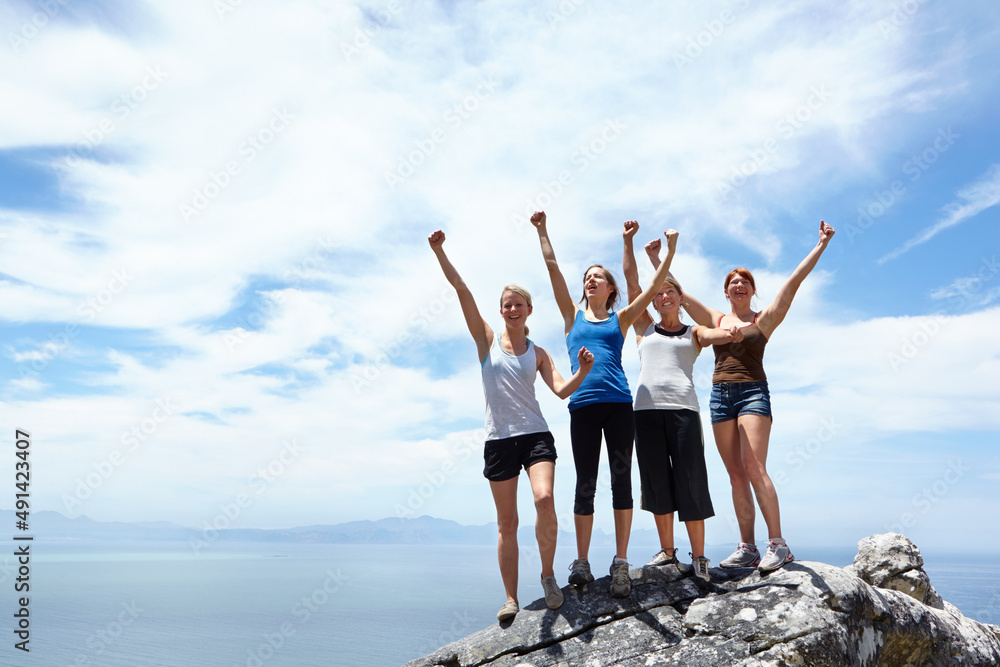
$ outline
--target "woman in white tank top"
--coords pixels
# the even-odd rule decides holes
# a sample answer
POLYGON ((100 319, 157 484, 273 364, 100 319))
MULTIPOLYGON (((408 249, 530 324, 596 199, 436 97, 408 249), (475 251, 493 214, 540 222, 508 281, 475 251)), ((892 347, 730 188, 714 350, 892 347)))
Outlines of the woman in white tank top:
POLYGON ((517 485, 521 466, 526 469, 532 489, 536 511, 536 535, 542 563, 541 580, 547 606, 554 609, 562 605, 563 595, 554 578, 553 565, 558 527, 552 493, 555 462, 554 442, 538 406, 533 385, 537 373, 558 397, 567 398, 578 386, 593 365, 593 355, 584 347, 578 355, 579 369, 568 381, 563 379, 548 353, 527 338, 526 318, 532 313, 531 296, 522 288, 509 284, 501 293, 500 312, 505 327, 498 336, 481 316, 472 294, 444 252, 445 234, 439 230, 429 235, 428 240, 448 281, 456 290, 469 331, 476 343, 482 372, 486 405, 485 475, 489 480, 497 511, 499 564, 507 600, 497 615, 498 621, 510 620, 518 611, 517 485))
MULTIPOLYGON (((709 492, 698 401, 692 379, 693 365, 702 348, 718 343, 739 342, 743 332, 735 327, 729 330, 684 325, 679 318, 683 292, 675 278, 668 277, 652 301, 660 320, 657 324, 646 310, 634 323, 640 359, 640 374, 634 405, 636 421, 636 448, 642 493, 640 506, 653 514, 661 547, 648 566, 678 565, 673 530, 674 512, 684 522, 691 545, 692 566, 695 576, 709 582, 708 559, 704 557, 705 519, 715 516, 709 492)), ((632 240, 638 229, 638 223, 625 223, 623 234, 623 269, 630 298, 640 290, 632 240)))

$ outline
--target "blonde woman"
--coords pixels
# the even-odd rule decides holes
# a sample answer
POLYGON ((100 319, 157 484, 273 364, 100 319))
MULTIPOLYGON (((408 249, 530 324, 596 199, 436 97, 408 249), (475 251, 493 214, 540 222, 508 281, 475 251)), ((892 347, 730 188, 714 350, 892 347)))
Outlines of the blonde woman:
POLYGON ((500 314, 505 324, 498 336, 481 316, 473 296, 444 251, 445 234, 438 229, 427 238, 448 281, 455 289, 470 333, 476 342, 486 400, 484 475, 489 481, 497 512, 498 534, 498 561, 507 599, 497 615, 499 621, 509 620, 518 613, 517 485, 521 468, 526 470, 532 490, 536 512, 536 537, 542 562, 541 581, 547 606, 552 609, 560 608, 564 597, 554 577, 553 565, 558 527, 553 498, 554 473, 556 456, 554 440, 542 415, 534 391, 535 376, 540 375, 547 386, 560 398, 566 398, 579 386, 593 364, 593 355, 583 347, 577 357, 578 369, 567 382, 563 379, 548 353, 529 339, 526 321, 532 310, 531 295, 516 285, 505 286, 500 297, 500 314))
MULTIPOLYGON (((640 473, 641 508, 653 514, 661 549, 647 565, 656 566, 678 564, 674 542, 673 518, 675 511, 685 525, 691 545, 693 575, 706 582, 710 581, 709 560, 704 556, 705 520, 715 515, 709 489, 699 405, 692 378, 694 364, 702 349, 711 345, 742 341, 742 330, 736 327, 726 330, 684 324, 679 317, 684 291, 672 275, 664 281, 652 302, 658 322, 645 310, 633 324, 638 346, 640 369, 634 405, 636 456, 640 473)), ((626 223, 623 232, 623 268, 629 296, 634 298, 640 291, 632 240, 638 230, 638 224, 626 223)))

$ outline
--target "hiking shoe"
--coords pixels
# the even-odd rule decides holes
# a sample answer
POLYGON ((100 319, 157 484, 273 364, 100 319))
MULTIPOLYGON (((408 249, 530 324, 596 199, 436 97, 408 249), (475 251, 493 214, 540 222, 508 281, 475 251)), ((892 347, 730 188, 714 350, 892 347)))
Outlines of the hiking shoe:
POLYGON ((568 578, 568 582, 573 585, 582 586, 594 580, 588 560, 584 558, 574 560, 570 567, 571 573, 568 578))
POLYGON ((760 562, 758 568, 760 572, 769 572, 777 570, 786 564, 793 561, 794 557, 786 544, 780 544, 773 541, 769 541, 767 549, 763 558, 760 562))
POLYGON ((550 609, 558 609, 563 604, 564 596, 553 575, 548 577, 542 577, 541 582, 544 593, 546 604, 550 609))
POLYGON ((631 581, 629 577, 629 565, 626 560, 617 562, 613 561, 610 570, 611 579, 610 590, 613 597, 623 598, 628 596, 631 590, 631 581))
POLYGON ((501 622, 513 618, 518 613, 519 609, 518 603, 513 600, 508 600, 497 613, 497 620, 501 622))
POLYGON ((689 553, 692 557, 692 568, 694 576, 706 582, 710 582, 710 576, 708 568, 709 559, 703 556, 695 557, 689 553))
POLYGON ((720 562, 720 566, 724 568, 749 568, 757 566, 760 562, 760 555, 756 545, 744 543, 741 542, 734 553, 720 562))
POLYGON ((661 549, 647 564, 647 566, 657 566, 674 565, 679 564, 676 555, 677 548, 669 550, 661 549))

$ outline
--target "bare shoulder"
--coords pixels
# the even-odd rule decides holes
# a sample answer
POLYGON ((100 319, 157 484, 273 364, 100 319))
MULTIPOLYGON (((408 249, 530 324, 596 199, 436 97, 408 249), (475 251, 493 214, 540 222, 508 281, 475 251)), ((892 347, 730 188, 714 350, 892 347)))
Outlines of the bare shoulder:
POLYGON ((546 365, 550 362, 550 357, 547 351, 541 346, 536 344, 532 341, 535 352, 536 362, 536 367, 540 368, 546 365))

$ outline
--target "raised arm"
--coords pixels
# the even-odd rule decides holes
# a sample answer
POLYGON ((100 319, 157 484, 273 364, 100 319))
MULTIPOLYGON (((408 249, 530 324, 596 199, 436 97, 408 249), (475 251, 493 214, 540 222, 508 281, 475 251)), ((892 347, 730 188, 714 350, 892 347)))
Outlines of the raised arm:
POLYGON ((578 308, 570 294, 564 278, 560 270, 547 233, 546 222, 546 214, 540 211, 534 213, 529 220, 536 227, 538 234, 543 256, 548 270, 556 302, 564 321, 566 335, 570 332, 576 317, 578 308))
POLYGON ((769 338, 773 332, 783 320, 789 309, 799 287, 815 266, 836 231, 831 227, 821 220, 819 232, 819 239, 816 245, 802 261, 779 290, 775 301, 763 309, 757 319, 758 326, 764 335, 769 338))
MULTIPOLYGON (((628 299, 630 303, 640 295, 642 291, 639 281, 638 271, 634 253, 633 240, 639 228, 637 221, 632 220, 624 222, 623 235, 623 272, 625 277, 628 299)), ((642 313, 634 320, 633 327, 636 335, 640 340, 653 320, 645 308, 642 313)))
MULTIPOLYGON (((716 326, 720 319, 724 314, 703 304, 685 290, 682 299, 682 305, 695 322, 700 325, 711 328, 716 326)), ((655 239, 644 246, 644 248, 655 270, 660 264, 659 253, 661 246, 661 239, 655 239)))
POLYGON ((627 330, 648 306, 661 287, 669 272, 669 267, 672 261, 676 247, 678 232, 672 229, 664 232, 667 238, 668 250, 667 258, 661 263, 648 287, 637 297, 617 312, 623 337, 627 330))
POLYGON ((561 399, 569 397, 579 386, 584 378, 591 370, 594 360, 594 356, 586 347, 582 347, 578 353, 578 369, 568 381, 564 380, 556 368, 554 363, 548 352, 536 345, 536 351, 537 369, 546 385, 561 399))
POLYGON ((493 341, 494 332, 481 316, 471 292, 446 255, 443 246, 445 239, 444 232, 439 230, 432 233, 428 238, 429 243, 439 262, 447 280, 456 290, 469 331, 476 343, 480 364, 486 359, 493 341))

